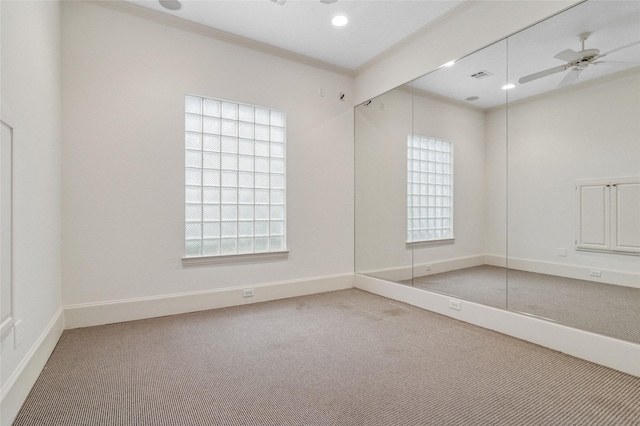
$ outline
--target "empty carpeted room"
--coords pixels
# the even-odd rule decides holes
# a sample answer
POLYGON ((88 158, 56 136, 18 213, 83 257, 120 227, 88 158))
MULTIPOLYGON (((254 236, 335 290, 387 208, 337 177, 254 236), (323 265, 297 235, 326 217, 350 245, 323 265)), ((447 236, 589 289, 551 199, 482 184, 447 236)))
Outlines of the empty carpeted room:
POLYGON ((0 186, 1 278, 0 425, 639 425, 640 417, 640 1, 587 0, 513 1, 473 0, 418 1, 292 0, 209 1, 205 0, 1 0, 0 5, 0 186))

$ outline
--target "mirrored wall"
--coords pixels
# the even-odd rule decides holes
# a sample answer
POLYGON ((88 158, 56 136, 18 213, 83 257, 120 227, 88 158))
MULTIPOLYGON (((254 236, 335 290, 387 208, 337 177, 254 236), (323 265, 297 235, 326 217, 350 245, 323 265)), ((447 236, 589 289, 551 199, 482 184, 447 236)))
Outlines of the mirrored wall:
POLYGON ((355 108, 356 273, 528 315, 640 344, 640 127, 640 3, 590 0, 360 105, 355 108))

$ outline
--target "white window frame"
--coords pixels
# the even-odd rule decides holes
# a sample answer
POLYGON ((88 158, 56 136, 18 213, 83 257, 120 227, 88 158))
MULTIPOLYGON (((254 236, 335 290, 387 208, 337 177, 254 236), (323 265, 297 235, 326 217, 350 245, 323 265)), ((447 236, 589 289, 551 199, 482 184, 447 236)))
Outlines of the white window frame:
POLYGON ((434 138, 415 135, 409 135, 407 139, 407 228, 406 239, 408 244, 438 241, 454 240, 454 208, 453 204, 454 194, 454 146, 452 142, 434 138))
POLYGON ((280 258, 287 256, 286 233, 286 115, 283 111, 235 102, 187 94, 185 100, 185 230, 183 266, 213 263, 280 258))

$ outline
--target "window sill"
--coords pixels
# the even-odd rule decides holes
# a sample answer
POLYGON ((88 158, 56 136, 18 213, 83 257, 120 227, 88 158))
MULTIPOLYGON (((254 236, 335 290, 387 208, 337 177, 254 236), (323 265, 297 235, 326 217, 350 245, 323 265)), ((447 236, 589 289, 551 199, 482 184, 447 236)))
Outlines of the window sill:
POLYGON ((406 242, 407 247, 426 247, 435 245, 452 244, 455 240, 455 236, 450 238, 434 240, 422 241, 406 242))
POLYGON ((182 257, 182 267, 198 266, 234 263, 283 259, 288 259, 289 250, 285 251, 237 254, 226 255, 204 256, 182 257))

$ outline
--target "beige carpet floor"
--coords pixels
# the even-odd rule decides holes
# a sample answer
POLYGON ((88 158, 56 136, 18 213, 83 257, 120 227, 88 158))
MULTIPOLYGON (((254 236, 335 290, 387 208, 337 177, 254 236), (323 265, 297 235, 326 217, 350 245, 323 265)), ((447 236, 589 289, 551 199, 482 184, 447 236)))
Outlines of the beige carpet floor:
POLYGON ((495 307, 542 317, 569 326, 640 344, 640 289, 596 282, 521 271, 493 266, 485 265, 414 278, 401 283, 495 307))
POLYGON ((496 425, 640 425, 640 379, 548 349, 368 293, 353 289, 265 303, 124 323, 65 331, 13 425, 19 426, 112 425, 158 426, 171 425, 496 425))

